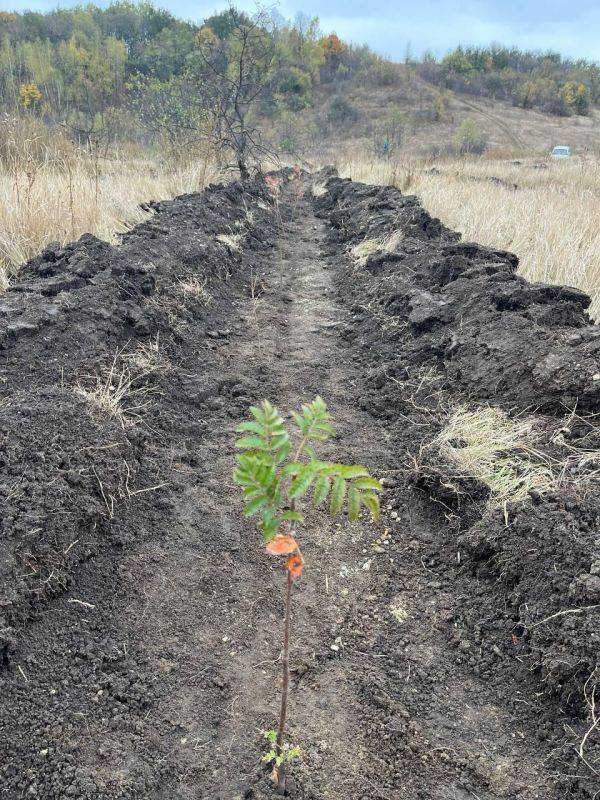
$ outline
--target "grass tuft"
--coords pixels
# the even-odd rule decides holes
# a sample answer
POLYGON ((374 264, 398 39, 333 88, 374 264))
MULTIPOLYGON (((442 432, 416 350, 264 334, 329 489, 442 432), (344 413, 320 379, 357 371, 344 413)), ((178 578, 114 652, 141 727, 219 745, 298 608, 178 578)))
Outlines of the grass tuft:
POLYGON ((235 252, 241 251, 241 241, 243 237, 243 234, 224 233, 216 236, 216 240, 224 244, 230 249, 235 252))
POLYGON ((396 229, 389 235, 385 237, 366 239, 354 246, 350 250, 350 255, 352 259, 359 267, 363 267, 371 257, 377 253, 389 253, 394 252, 404 235, 401 229, 396 229))
POLYGON ((351 248, 350 253, 352 259, 359 267, 363 267, 367 262, 370 257, 381 250, 382 243, 380 239, 373 238, 371 239, 366 239, 351 248))
POLYGON ((501 507, 508 503, 524 502, 532 489, 542 493, 555 488, 555 478, 543 455, 535 447, 537 437, 535 431, 536 421, 533 417, 512 419, 502 410, 492 407, 480 407, 475 409, 459 406, 453 409, 443 429, 433 443, 444 460, 456 467, 460 477, 478 480, 490 490, 489 507, 501 507))
MULTIPOLYGON (((137 423, 143 414, 151 405, 150 396, 155 390, 141 383, 148 374, 156 369, 156 362, 145 371, 134 374, 127 363, 123 363, 120 353, 117 353, 107 373, 103 376, 96 376, 95 381, 89 386, 78 384, 75 389, 76 393, 87 401, 91 409, 101 415, 107 415, 119 421, 123 427, 137 423)), ((156 356, 152 354, 152 346, 128 356, 128 360, 139 358, 145 360, 148 366, 156 356)))
POLYGON ((207 284, 207 279, 201 280, 196 277, 188 277, 178 282, 178 287, 182 293, 186 296, 194 298, 207 308, 211 304, 212 298, 206 288, 207 284))
POLYGON ((313 197, 318 198, 323 196, 327 193, 327 189, 326 182, 318 182, 313 185, 311 190, 313 197))

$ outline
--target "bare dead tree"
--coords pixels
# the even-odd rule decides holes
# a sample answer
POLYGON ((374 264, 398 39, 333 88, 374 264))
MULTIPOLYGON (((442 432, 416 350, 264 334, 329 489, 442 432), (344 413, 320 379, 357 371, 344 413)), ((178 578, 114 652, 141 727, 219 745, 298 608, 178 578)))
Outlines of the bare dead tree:
POLYGON ((211 118, 211 137, 215 148, 221 152, 233 153, 234 159, 243 180, 250 177, 250 164, 259 164, 263 157, 274 155, 263 142, 252 114, 258 100, 267 88, 275 52, 273 38, 270 32, 270 15, 265 11, 260 11, 251 18, 231 6, 219 16, 220 37, 207 23, 199 32, 199 52, 202 65, 202 75, 203 83, 200 89, 205 106, 211 118))

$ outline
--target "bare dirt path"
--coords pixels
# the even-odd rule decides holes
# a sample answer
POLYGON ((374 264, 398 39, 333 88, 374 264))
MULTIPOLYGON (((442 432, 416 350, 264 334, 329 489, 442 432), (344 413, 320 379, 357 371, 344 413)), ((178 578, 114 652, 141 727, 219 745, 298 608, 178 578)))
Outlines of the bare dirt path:
MULTIPOLYGON (((3 691, 20 713, 11 723, 13 746, 3 797, 178 800, 233 800, 274 796, 258 765, 264 746, 260 731, 274 727, 279 693, 283 579, 280 569, 264 555, 254 526, 240 521, 238 492, 231 482, 233 431, 249 405, 266 397, 285 411, 321 393, 333 412, 339 436, 331 446, 331 458, 364 463, 393 487, 403 442, 383 421, 362 410, 365 374, 353 346, 341 334, 351 312, 337 297, 335 274, 345 262, 322 254, 328 224, 315 216, 309 194, 299 199, 292 183, 282 198, 282 220, 273 219, 273 247, 268 255, 245 253, 239 286, 223 308, 214 337, 193 340, 194 324, 170 355, 172 371, 164 377, 179 400, 177 415, 162 422, 153 457, 141 468, 136 488, 168 483, 168 489, 137 494, 112 520, 114 543, 84 564, 66 593, 51 601, 20 642, 19 658, 4 675, 3 691)), ((419 493, 408 493, 401 504, 385 493, 382 524, 332 522, 315 512, 301 538, 308 568, 295 591, 292 697, 288 738, 304 752, 288 786, 292 797, 314 800, 399 800, 536 799, 551 797, 545 765, 550 753, 530 732, 535 714, 527 697, 521 716, 472 666, 467 648, 452 639, 453 615, 462 598, 445 571, 438 573, 431 551, 444 546, 445 528, 434 524, 419 493)))

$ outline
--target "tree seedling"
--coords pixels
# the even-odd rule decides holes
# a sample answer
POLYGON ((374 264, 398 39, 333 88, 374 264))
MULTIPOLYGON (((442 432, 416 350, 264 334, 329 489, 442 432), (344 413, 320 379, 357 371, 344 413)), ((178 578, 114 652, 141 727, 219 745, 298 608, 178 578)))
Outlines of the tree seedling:
POLYGON ((270 748, 268 752, 263 756, 262 761, 267 764, 273 764, 275 769, 281 771, 283 765, 292 763, 300 758, 301 752, 299 748, 285 743, 283 747, 283 752, 278 754, 275 748, 277 740, 277 731, 273 730, 263 731, 264 738, 269 742, 270 748))
POLYGON ((286 747, 284 738, 289 689, 289 656, 292 586, 301 577, 305 563, 296 536, 296 527, 306 521, 298 506, 310 493, 314 508, 322 507, 327 501, 329 514, 336 517, 346 506, 349 521, 357 520, 364 506, 375 522, 378 518, 380 482, 372 477, 364 466, 321 461, 314 447, 336 435, 325 402, 319 397, 303 407, 299 413, 291 412, 297 433, 295 446, 278 411, 265 399, 259 407, 250 407, 253 420, 242 422, 235 431, 241 435, 235 446, 240 450, 233 476, 236 483, 242 487, 245 517, 256 517, 269 555, 285 557, 286 585, 283 655, 283 678, 279 724, 276 732, 267 732, 273 745, 267 759, 273 766, 272 776, 282 795, 285 791, 286 765, 298 757, 298 749, 286 747))

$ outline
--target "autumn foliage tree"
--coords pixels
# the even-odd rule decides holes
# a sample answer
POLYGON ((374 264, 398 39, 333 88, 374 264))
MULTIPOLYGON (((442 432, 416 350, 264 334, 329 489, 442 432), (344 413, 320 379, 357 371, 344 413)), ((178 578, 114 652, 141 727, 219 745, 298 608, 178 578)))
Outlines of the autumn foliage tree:
POLYGON ((38 103, 42 100, 43 95, 35 83, 26 83, 19 86, 19 95, 21 106, 25 109, 34 109, 38 103))
POLYGON ((344 53, 348 46, 340 39, 336 33, 332 33, 322 39, 321 42, 326 59, 332 61, 338 58, 344 53))
POLYGON ((325 461, 318 458, 315 448, 335 435, 326 403, 318 396, 312 403, 303 405, 299 413, 291 412, 296 434, 293 441, 278 410, 265 400, 260 407, 251 407, 252 420, 244 422, 236 429, 241 435, 235 445, 240 451, 233 477, 236 483, 242 487, 245 517, 256 517, 268 555, 283 557, 286 576, 286 591, 283 658, 283 681, 278 729, 273 738, 274 748, 268 759, 274 763, 272 776, 281 792, 285 792, 285 772, 289 753, 284 740, 289 688, 289 653, 292 589, 294 582, 300 579, 305 563, 297 537, 297 528, 306 521, 300 505, 311 495, 314 508, 327 507, 330 515, 338 515, 346 507, 349 521, 357 520, 364 506, 374 520, 378 519, 380 482, 371 477, 366 467, 325 461))
POLYGON ((340 39, 336 33, 332 33, 322 38, 320 42, 325 58, 325 64, 323 69, 329 79, 333 77, 337 71, 342 61, 342 57, 347 50, 347 45, 340 39))

